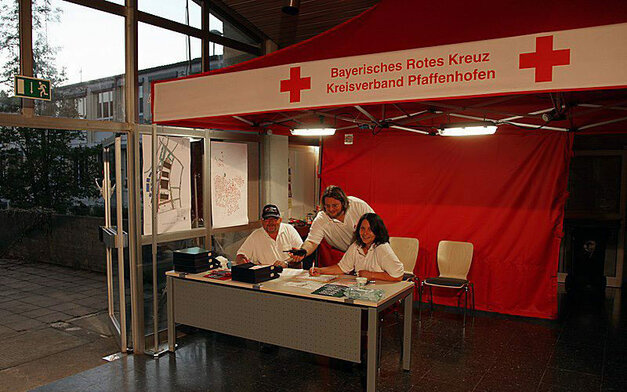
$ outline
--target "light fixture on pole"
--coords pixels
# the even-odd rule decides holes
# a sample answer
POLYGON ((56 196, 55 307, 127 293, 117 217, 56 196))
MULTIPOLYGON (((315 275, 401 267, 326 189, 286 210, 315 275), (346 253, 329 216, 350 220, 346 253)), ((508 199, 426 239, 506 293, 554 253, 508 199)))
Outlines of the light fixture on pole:
POLYGON ((457 123, 444 124, 438 131, 438 135, 443 136, 467 136, 490 135, 495 134, 497 127, 493 122, 485 121, 478 121, 480 122, 457 123))
POLYGON ((336 128, 305 128, 303 129, 291 129, 291 134, 295 136, 330 136, 335 134, 336 128))
POLYGON ((289 15, 296 15, 299 13, 300 1, 301 0, 286 0, 285 5, 286 3, 286 5, 282 7, 282 12, 289 15))

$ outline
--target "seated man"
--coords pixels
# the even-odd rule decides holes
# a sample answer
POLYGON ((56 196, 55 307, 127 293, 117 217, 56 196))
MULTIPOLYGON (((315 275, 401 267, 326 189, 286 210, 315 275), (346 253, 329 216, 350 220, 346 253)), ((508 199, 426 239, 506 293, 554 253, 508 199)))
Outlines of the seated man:
POLYGON ((272 204, 267 204, 262 211, 262 228, 259 228, 252 232, 237 252, 236 263, 239 264, 250 262, 257 264, 281 266, 285 268, 288 262, 292 261, 291 254, 287 252, 294 249, 300 248, 302 244, 302 240, 295 228, 289 224, 283 224, 278 207, 272 204))

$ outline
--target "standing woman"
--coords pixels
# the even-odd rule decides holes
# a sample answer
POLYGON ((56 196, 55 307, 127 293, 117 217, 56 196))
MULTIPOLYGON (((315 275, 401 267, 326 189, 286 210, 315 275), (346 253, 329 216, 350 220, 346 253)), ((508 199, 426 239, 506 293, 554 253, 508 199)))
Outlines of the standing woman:
POLYGON ((365 213, 358 222, 353 241, 338 264, 326 267, 312 267, 309 271, 312 276, 324 274, 336 275, 347 274, 355 271, 358 276, 365 277, 371 280, 401 281, 404 273, 404 267, 389 245, 389 236, 386 228, 381 218, 376 213, 365 213))

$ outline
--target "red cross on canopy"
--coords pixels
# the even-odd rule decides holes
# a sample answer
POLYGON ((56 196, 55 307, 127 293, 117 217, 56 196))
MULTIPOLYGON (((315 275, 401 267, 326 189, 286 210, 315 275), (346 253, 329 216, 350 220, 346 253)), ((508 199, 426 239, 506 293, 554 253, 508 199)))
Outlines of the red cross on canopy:
POLYGON ((300 67, 291 67, 290 70, 290 79, 282 80, 280 82, 280 92, 290 92, 290 103, 300 102, 300 96, 301 90, 311 89, 311 77, 301 78, 300 75, 300 67))
POLYGON ((535 82, 548 82, 552 81, 552 66, 570 65, 570 49, 553 50, 553 36, 536 37, 536 52, 524 53, 520 54, 519 65, 519 69, 531 68, 535 68, 535 82))

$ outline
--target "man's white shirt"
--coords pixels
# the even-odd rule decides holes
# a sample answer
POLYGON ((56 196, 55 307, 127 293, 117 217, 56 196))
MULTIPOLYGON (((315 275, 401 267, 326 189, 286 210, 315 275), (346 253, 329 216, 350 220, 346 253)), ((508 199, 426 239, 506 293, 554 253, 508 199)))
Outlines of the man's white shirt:
POLYGON ((319 245, 323 238, 333 247, 344 252, 348 249, 353 240, 353 236, 358 222, 362 215, 366 213, 373 213, 374 211, 367 203, 360 199, 352 196, 348 196, 349 206, 345 214, 344 222, 329 217, 324 211, 320 211, 312 223, 309 234, 306 240, 319 245))
POLYGON ((292 225, 281 223, 279 229, 277 236, 276 241, 272 239, 262 227, 255 230, 251 233, 238 250, 237 254, 242 254, 250 261, 257 264, 270 265, 274 264, 277 260, 286 261, 291 257, 289 253, 283 252, 295 248, 300 248, 302 245, 302 239, 296 230, 292 225))
POLYGON ((353 243, 348 249, 338 264, 341 270, 345 273, 349 273, 353 270, 357 272, 363 270, 374 272, 387 272, 391 277, 398 278, 404 274, 404 267, 388 243, 377 245, 373 244, 365 255, 363 249, 356 243, 353 243))

